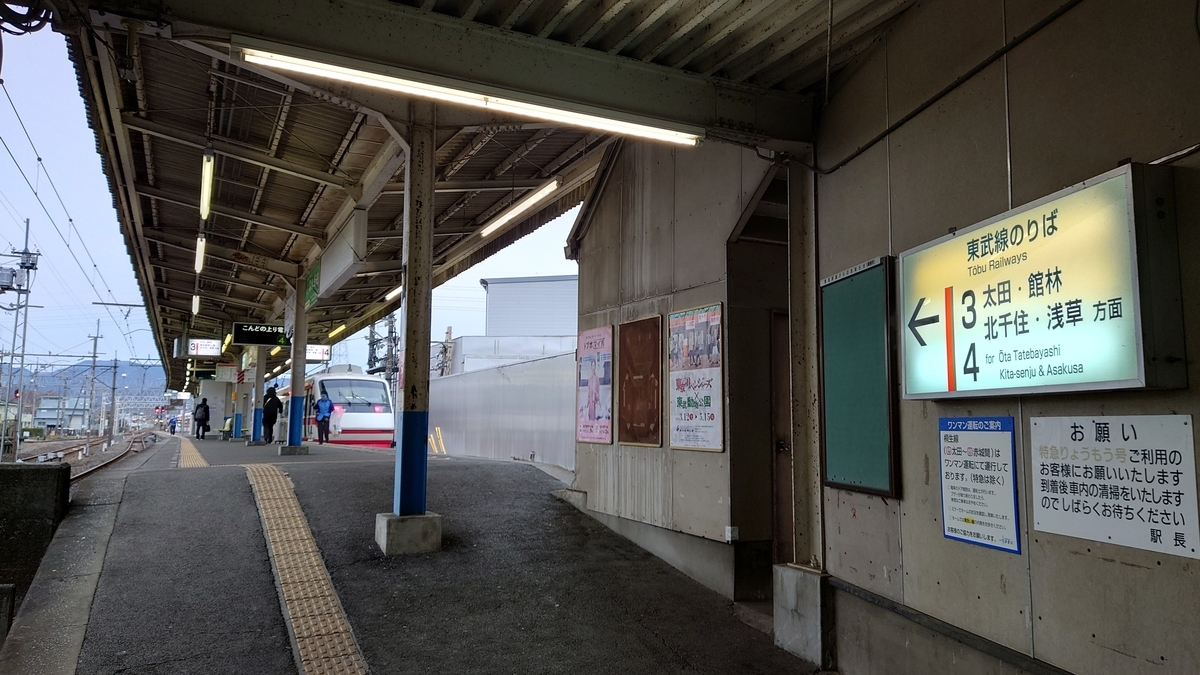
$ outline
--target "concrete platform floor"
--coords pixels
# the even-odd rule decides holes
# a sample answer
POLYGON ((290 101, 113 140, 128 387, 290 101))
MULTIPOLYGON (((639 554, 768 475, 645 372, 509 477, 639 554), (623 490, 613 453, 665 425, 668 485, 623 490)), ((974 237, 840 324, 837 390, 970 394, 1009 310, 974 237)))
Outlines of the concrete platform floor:
MULTIPOLYGON (((732 604, 550 494, 564 485, 529 465, 435 456, 430 457, 428 508, 444 515, 443 552, 385 558, 374 543, 375 513, 390 510, 394 464, 389 452, 312 445, 310 456, 279 457, 273 447, 251 448, 213 440, 180 442, 177 436, 114 472, 83 481, 75 508, 51 548, 56 559, 69 558, 79 573, 41 569, 9 640, 0 652, 0 673, 305 673, 319 670, 297 652, 289 633, 301 623, 331 632, 335 618, 305 618, 279 592, 304 595, 303 585, 279 581, 289 551, 291 530, 271 518, 305 519, 320 556, 310 556, 335 591, 332 614, 341 606, 359 654, 371 673, 812 673, 815 669, 773 646, 771 637, 739 621, 732 604), (285 472, 295 490, 254 487, 241 464, 271 465, 285 472), (176 468, 186 456, 202 458, 208 468, 176 468), (265 544, 264 525, 288 541, 265 544)), ((313 568, 298 572, 314 579, 313 568)))

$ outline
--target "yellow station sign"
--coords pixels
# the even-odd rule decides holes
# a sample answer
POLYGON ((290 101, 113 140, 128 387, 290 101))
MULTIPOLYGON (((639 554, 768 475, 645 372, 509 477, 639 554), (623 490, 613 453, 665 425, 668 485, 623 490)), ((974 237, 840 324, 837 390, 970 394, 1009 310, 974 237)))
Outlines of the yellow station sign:
POLYGON ((906 252, 900 258, 904 397, 931 398, 1136 387, 1145 385, 1141 330, 1131 168, 1127 166, 906 252))

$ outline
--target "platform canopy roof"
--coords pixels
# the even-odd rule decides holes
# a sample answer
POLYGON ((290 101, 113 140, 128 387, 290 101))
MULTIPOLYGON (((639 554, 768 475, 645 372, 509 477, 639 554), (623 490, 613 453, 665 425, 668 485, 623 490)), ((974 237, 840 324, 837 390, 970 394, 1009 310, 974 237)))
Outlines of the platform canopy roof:
POLYGON ((811 140, 815 86, 867 48, 912 0, 364 0, 41 0, 54 9, 54 28, 66 35, 128 247, 172 389, 184 386, 185 362, 173 359, 173 341, 181 336, 224 338, 234 321, 283 322, 294 285, 359 209, 367 212, 368 240, 365 263, 342 287, 322 297, 309 313, 309 343, 342 339, 398 307, 402 270, 405 141, 412 96, 438 99, 434 279, 440 284, 585 200, 624 134, 641 129, 677 135, 674 142, 728 142, 779 150, 798 149, 811 140), (215 158, 211 216, 203 225, 199 213, 203 158, 208 148, 215 158), (552 181, 535 205, 487 238, 479 230, 552 181), (197 238, 203 227, 206 255, 202 272, 194 271, 197 238), (200 311, 193 314, 192 295, 201 295, 200 311))

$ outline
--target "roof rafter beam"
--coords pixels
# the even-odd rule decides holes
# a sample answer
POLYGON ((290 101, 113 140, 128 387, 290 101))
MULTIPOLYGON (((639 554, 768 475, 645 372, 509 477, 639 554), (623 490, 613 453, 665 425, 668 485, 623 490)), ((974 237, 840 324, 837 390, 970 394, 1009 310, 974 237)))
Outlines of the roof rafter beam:
POLYGON ((581 47, 587 44, 624 10, 630 4, 631 0, 605 0, 601 2, 595 2, 591 8, 583 15, 580 29, 572 33, 566 41, 576 46, 581 47))
POLYGON ((443 168, 438 177, 438 181, 447 181, 467 164, 472 157, 497 135, 498 129, 485 129, 476 134, 466 146, 443 168))
MULTIPOLYGON (((247 280, 202 272, 200 278, 211 282, 229 284, 266 292, 280 294, 280 289, 267 284, 252 282, 247 280)), ((168 271, 186 274, 195 275, 194 268, 183 264, 177 264, 160 260, 152 260, 151 265, 168 271)))
MULTIPOLYGON (((293 263, 230 249, 210 242, 206 244, 205 252, 207 256, 231 262, 283 276, 290 279, 298 278, 300 271, 299 266, 293 263)), ((160 242, 165 245, 194 253, 196 246, 196 240, 165 232, 146 232, 147 240, 160 242)))
POLYGON ((733 76, 742 79, 749 79, 765 68, 784 59, 792 58, 793 52, 811 42, 819 44, 819 58, 824 58, 826 42, 831 32, 837 32, 840 24, 861 9, 866 9, 865 13, 871 15, 873 20, 882 21, 903 7, 895 7, 896 2, 872 3, 867 0, 860 0, 854 4, 847 2, 834 5, 833 25, 831 29, 827 12, 820 12, 821 16, 808 16, 797 25, 748 59, 739 62, 729 69, 733 76))
MULTIPOLYGON (((494 180, 508 171, 535 149, 547 138, 558 130, 554 128, 546 128, 538 131, 528 140, 517 148, 488 174, 487 179, 494 180)), ((467 205, 480 191, 476 190, 467 193, 448 208, 435 219, 435 226, 446 222, 467 205)))
POLYGON ((652 3, 640 9, 641 13, 630 17, 629 21, 630 25, 623 35, 605 49, 607 53, 615 55, 631 44, 636 45, 643 36, 679 4, 682 0, 662 0, 652 3))
MULTIPOLYGON (((838 67, 858 53, 874 40, 880 27, 911 5, 914 0, 888 0, 880 4, 873 4, 856 14, 834 23, 832 35, 833 66, 838 67), (849 45, 848 55, 839 55, 838 51, 849 45)), ((798 52, 785 55, 766 54, 772 63, 764 63, 761 70, 756 70, 755 79, 768 86, 773 86, 793 74, 817 62, 822 62, 825 55, 826 39, 812 41, 798 52)))
MULTIPOLYGON (((496 191, 505 191, 513 189, 526 189, 536 187, 542 184, 545 180, 533 179, 518 179, 514 180, 488 180, 466 181, 438 181, 435 185, 435 193, 450 193, 496 191)), ((404 195, 404 183, 390 183, 383 189, 383 194, 394 195, 404 195)))
MULTIPOLYGON (((224 296, 216 297, 206 296, 202 288, 199 293, 202 299, 208 299, 214 302, 242 307, 253 310, 264 311, 270 311, 272 306, 238 298, 224 296)), ((194 289, 190 286, 186 287, 177 286, 169 284, 161 284, 160 287, 172 292, 186 295, 195 293, 194 289)))
MULTIPOLYGON (((289 12, 280 12, 274 4, 238 0, 175 0, 160 7, 157 20, 190 24, 230 36, 235 45, 253 45, 283 54, 302 55, 340 66, 440 81, 444 86, 529 103, 548 104, 561 109, 678 130, 693 130, 740 137, 806 142, 812 139, 811 97, 747 85, 611 55, 597 50, 541 39, 395 2, 356 2, 332 3, 316 0, 298 0, 289 12)), ((91 8, 119 15, 135 14, 145 6, 143 0, 92 0, 91 8)), ((705 8, 739 0, 704 0, 698 4, 705 8)), ((693 14, 692 28, 705 20, 693 14)))
MULTIPOLYGON (((323 244, 324 240, 324 233, 319 230, 315 230, 267 216, 263 216, 214 203, 210 206, 212 213, 225 216, 245 222, 314 238, 323 244)), ((199 199, 178 192, 156 188, 142 184, 136 184, 136 192, 141 195, 182 206, 199 209, 199 199)))
POLYGON ((635 57, 648 63, 663 53, 668 53, 683 39, 726 4, 737 0, 692 0, 679 15, 669 20, 656 32, 663 35, 651 35, 647 40, 651 40, 635 57))
POLYGON ((231 142, 215 139, 207 139, 202 135, 185 131, 163 124, 144 119, 125 112, 121 117, 123 124, 129 128, 181 144, 204 150, 210 144, 215 152, 255 165, 275 170, 285 174, 353 192, 357 191, 354 182, 321 171, 300 166, 242 146, 231 142))

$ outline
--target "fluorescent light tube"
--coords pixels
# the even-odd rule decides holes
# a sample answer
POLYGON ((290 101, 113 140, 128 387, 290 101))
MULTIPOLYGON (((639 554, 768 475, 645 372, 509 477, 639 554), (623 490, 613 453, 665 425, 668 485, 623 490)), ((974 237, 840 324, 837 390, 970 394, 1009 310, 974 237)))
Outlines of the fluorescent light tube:
POLYGON ((206 148, 203 154, 200 199, 200 215, 202 220, 207 220, 210 214, 215 166, 215 154, 212 148, 206 148))
POLYGON ((281 350, 283 348, 280 346, 276 346, 270 351, 270 355, 273 356, 277 355, 281 350))
POLYGON ((480 235, 485 238, 491 235, 510 222, 529 211, 559 187, 561 179, 555 178, 522 198, 480 229, 480 235))
POLYGON ((192 314, 198 314, 200 310, 200 295, 193 295, 192 302, 192 314))
POLYGON ((385 301, 390 301, 392 300, 403 292, 403 285, 401 285, 388 292, 385 296, 385 301))
POLYGON ((195 260, 194 268, 197 275, 203 271, 205 255, 206 241, 206 237, 202 234, 197 238, 195 260))
POLYGON ((404 94, 467 106, 489 109, 559 123, 689 146, 698 145, 700 134, 667 129, 498 97, 314 61, 251 48, 242 48, 242 57, 249 63, 393 91, 404 94))
POLYGON ((336 328, 331 331, 328 335, 329 338, 332 338, 344 331, 348 327, 345 323, 336 328))

